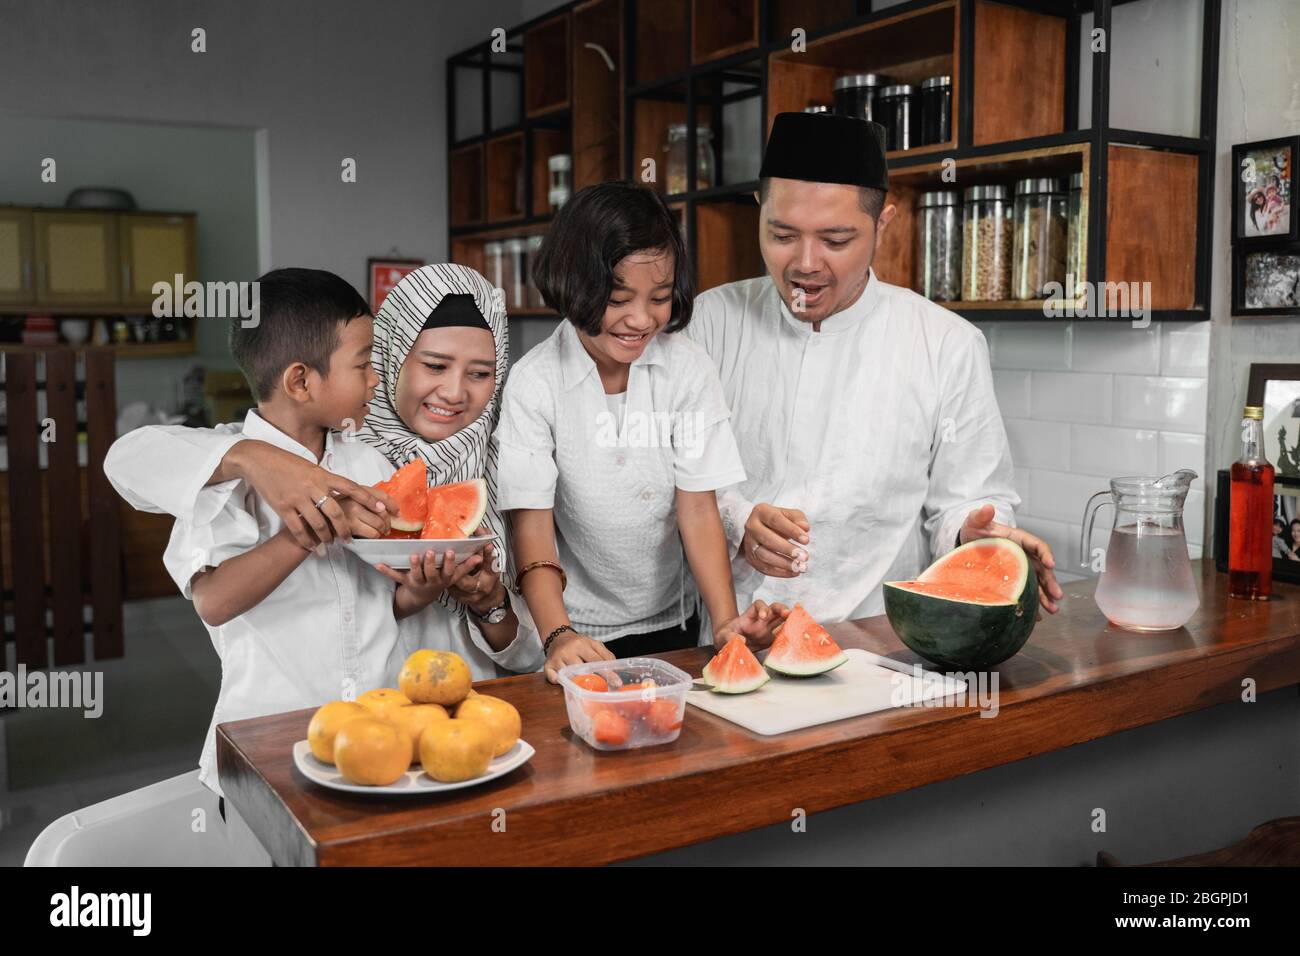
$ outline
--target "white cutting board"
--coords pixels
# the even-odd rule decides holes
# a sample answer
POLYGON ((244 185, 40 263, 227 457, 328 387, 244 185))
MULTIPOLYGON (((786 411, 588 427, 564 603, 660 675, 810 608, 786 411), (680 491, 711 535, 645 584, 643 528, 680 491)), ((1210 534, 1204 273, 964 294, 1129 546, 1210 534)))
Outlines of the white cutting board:
POLYGON ((772 678, 757 691, 736 695, 716 693, 710 690, 690 690, 686 696, 689 704, 730 721, 760 735, 775 735, 873 712, 961 693, 966 686, 964 681, 927 671, 924 679, 914 677, 911 665, 900 663, 861 649, 851 648, 844 651, 849 660, 833 671, 816 677, 794 678, 772 674, 772 678))

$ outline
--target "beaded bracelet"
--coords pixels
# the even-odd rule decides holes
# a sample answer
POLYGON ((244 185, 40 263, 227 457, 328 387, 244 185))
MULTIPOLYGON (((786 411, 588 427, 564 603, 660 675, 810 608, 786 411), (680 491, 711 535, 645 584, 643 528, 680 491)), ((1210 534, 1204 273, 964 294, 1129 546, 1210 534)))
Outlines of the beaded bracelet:
POLYGON ((549 634, 544 643, 543 653, 545 655, 549 654, 549 650, 552 643, 557 636, 566 631, 572 631, 578 633, 570 625, 566 624, 556 628, 549 634))

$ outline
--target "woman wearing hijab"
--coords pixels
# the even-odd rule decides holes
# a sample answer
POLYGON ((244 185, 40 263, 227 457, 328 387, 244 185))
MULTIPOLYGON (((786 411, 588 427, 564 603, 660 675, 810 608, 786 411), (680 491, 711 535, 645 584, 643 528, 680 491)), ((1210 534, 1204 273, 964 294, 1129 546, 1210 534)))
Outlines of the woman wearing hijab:
MULTIPOLYGON (((505 310, 484 277, 459 265, 434 265, 409 273, 389 294, 375 319, 372 361, 381 379, 364 425, 343 440, 361 440, 378 449, 396 469, 416 457, 424 459, 432 485, 481 478, 488 482, 489 504, 482 529, 505 541, 496 505, 496 462, 489 440, 496 423, 509 350, 505 310)), ((381 526, 383 506, 377 494, 326 470, 327 462, 313 462, 260 441, 245 439, 238 424, 209 430, 155 425, 130 432, 117 441, 105 462, 105 472, 121 495, 137 509, 169 513, 192 522, 202 522, 224 497, 215 485, 235 479, 247 481, 305 545, 351 537, 345 511, 370 509, 381 526)), ((407 652, 420 648, 453 650, 465 659, 476 680, 498 676, 503 671, 533 671, 542 665, 541 645, 526 615, 521 622, 498 573, 505 563, 488 549, 488 564, 479 556, 470 557, 453 587, 427 608, 401 622, 401 639, 407 652)), ((423 565, 453 579, 455 570, 447 556, 423 555, 423 565)), ((381 566, 379 570, 399 580, 398 572, 381 566)))

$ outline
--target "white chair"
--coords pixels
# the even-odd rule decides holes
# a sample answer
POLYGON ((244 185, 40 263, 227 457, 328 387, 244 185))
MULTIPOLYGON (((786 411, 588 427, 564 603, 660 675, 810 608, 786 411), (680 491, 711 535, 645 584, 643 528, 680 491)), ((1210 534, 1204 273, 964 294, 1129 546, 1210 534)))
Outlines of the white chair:
POLYGON ((24 866, 270 866, 270 857, 227 800, 223 822, 216 794, 200 783, 195 770, 75 811, 56 820, 43 830, 28 850, 24 866))

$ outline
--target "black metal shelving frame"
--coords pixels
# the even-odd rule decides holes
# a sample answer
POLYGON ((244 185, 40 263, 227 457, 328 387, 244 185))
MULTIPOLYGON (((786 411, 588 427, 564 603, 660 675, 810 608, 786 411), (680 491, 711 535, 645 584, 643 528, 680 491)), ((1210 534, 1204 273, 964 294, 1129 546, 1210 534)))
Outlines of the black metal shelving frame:
MULTIPOLYGON (((1136 0, 996 0, 1001 4, 1063 18, 1066 22, 1064 131, 1058 134, 973 146, 975 0, 959 0, 959 94, 956 148, 890 158, 891 171, 932 164, 939 158, 976 159, 1056 146, 1086 144, 1089 148, 1089 196, 1087 242, 1087 278, 1094 283, 1104 280, 1106 260, 1107 158, 1110 145, 1134 146, 1198 156, 1194 308, 1150 311, 1151 321, 1206 321, 1209 317, 1213 228, 1221 0, 1202 0, 1202 37, 1198 136, 1179 136, 1110 126, 1112 9, 1136 0), (1090 126, 1078 126, 1081 77, 1080 46, 1083 18, 1090 13, 1106 39, 1104 50, 1092 53, 1090 126)), ((631 178, 638 167, 631 127, 639 99, 669 99, 683 103, 687 120, 687 183, 695 183, 697 85, 702 81, 714 81, 714 148, 722 155, 721 105, 759 96, 763 148, 766 136, 768 99, 768 56, 788 48, 789 37, 772 35, 774 0, 759 0, 759 40, 753 46, 646 81, 623 86, 622 175, 631 178), (723 81, 754 84, 754 89, 722 94, 723 81), (741 68, 757 63, 759 73, 739 73, 741 68)), ((524 101, 522 64, 494 63, 489 39, 447 59, 447 135, 450 150, 523 130, 526 168, 531 169, 531 130, 538 127, 563 128, 570 115, 565 109, 492 130, 491 71, 519 73, 521 112, 524 101), (483 72, 482 134, 455 140, 455 70, 475 66, 483 72)), ((666 195, 664 201, 683 207, 688 249, 696 248, 696 206, 705 202, 748 201, 758 184, 751 180, 666 195)), ((884 19, 943 5, 951 0, 916 0, 875 10, 872 0, 855 0, 852 17, 808 31, 808 43, 884 19)), ((622 0, 623 76, 636 77, 638 0, 622 0)), ((1042 313, 1031 309, 961 309, 953 309, 973 321, 1044 321, 1042 313)), ((578 6, 581 0, 571 0, 507 32, 509 53, 522 55, 522 45, 509 46, 530 29, 578 6)), ((514 226, 533 225, 548 221, 550 216, 527 217, 450 228, 452 237, 514 226)), ((532 176, 525 175, 525 211, 532 208, 532 176)), ((691 3, 685 3, 685 36, 691 37, 691 3)))

